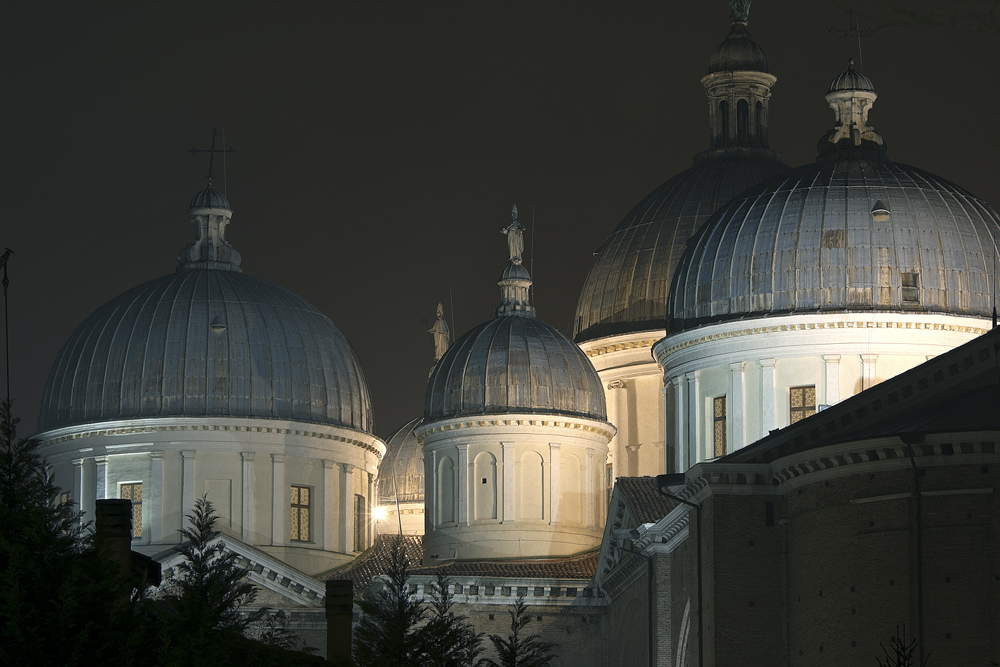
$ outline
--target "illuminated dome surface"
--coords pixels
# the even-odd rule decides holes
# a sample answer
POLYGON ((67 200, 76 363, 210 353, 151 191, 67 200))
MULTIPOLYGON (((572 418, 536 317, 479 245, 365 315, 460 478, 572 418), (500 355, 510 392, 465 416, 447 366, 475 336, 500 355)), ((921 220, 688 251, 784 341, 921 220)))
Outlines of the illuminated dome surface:
POLYGON ((416 502, 423 501, 425 496, 424 479, 424 461, 422 447, 415 434, 415 430, 422 420, 418 418, 409 422, 395 432, 386 443, 387 451, 379 466, 379 490, 380 504, 384 505, 397 500, 401 502, 416 502))
POLYGON ((938 312, 947 314, 990 317, 993 305, 990 279, 997 253, 994 239, 1000 236, 1000 218, 987 204, 960 187, 918 169, 873 156, 870 150, 828 152, 818 162, 795 170, 746 193, 724 206, 693 238, 677 270, 671 290, 667 329, 670 334, 706 323, 785 313, 840 311, 938 312))
POLYGON ((160 417, 249 417, 337 425, 369 433, 373 430, 368 388, 353 350, 337 326, 304 299, 268 281, 233 270, 194 269, 158 277, 107 302, 83 321, 56 356, 44 391, 39 420, 40 431, 89 422, 160 417))

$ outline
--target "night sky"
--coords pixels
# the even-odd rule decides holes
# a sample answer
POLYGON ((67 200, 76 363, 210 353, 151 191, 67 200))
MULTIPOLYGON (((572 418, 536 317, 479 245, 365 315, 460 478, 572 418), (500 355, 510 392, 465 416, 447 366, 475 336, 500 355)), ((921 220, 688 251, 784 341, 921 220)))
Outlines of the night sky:
MULTIPOLYGON (((433 347, 426 331, 441 301, 457 335, 492 317, 507 256, 501 229, 516 201, 526 232, 538 316, 568 334, 580 289, 600 244, 632 206, 657 185, 690 166, 692 155, 708 146, 707 102, 699 80, 707 71, 707 57, 728 32, 728 1, 689 2, 223 3, 3 3, 0 8, 0 42, 3 53, 3 196, 0 200, 0 247, 11 246, 9 297, 12 395, 26 435, 34 430, 42 388, 58 349, 87 314, 124 290, 175 269, 177 253, 195 237, 185 213, 190 197, 204 187, 208 159, 188 153, 191 146, 208 147, 212 126, 225 127, 226 143, 237 150, 216 173, 235 211, 227 238, 243 256, 242 269, 299 293, 331 318, 352 342, 368 379, 380 437, 420 414, 433 347)), ((893 25, 892 3, 867 1, 860 23, 878 29, 862 43, 863 66, 880 95, 870 120, 886 140, 891 158, 938 174, 999 206, 1000 35, 924 24, 893 25)), ((795 166, 814 160, 816 142, 834 122, 823 98, 829 81, 846 68, 848 44, 827 29, 847 27, 846 2, 757 0, 748 25, 778 79, 771 102, 771 144, 795 166)), ((906 1, 906 7, 934 11, 955 5, 906 1)))

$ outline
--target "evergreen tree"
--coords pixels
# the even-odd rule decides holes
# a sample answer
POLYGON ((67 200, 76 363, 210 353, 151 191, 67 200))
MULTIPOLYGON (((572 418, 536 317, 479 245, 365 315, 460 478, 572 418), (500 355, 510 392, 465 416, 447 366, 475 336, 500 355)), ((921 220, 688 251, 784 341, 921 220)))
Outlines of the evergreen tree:
POLYGON ((216 539, 221 533, 215 529, 216 516, 211 502, 204 497, 196 500, 192 516, 188 516, 191 526, 181 532, 186 541, 179 548, 185 559, 178 567, 178 574, 165 585, 162 595, 154 606, 161 622, 158 638, 158 657, 163 665, 204 665, 214 667, 231 664, 250 665, 291 664, 309 658, 304 654, 293 655, 284 649, 295 649, 299 639, 288 630, 284 614, 264 607, 252 608, 259 590, 248 578, 249 570, 237 564, 238 555, 225 549, 225 542, 216 539))
MULTIPOLYGON (((915 655, 917 648, 917 639, 906 642, 905 625, 901 629, 897 626, 896 633, 892 638, 888 648, 880 643, 886 659, 876 658, 879 667, 917 667, 917 659, 915 655)), ((928 656, 921 667, 927 664, 928 656)))
POLYGON ((376 584, 359 602, 363 615, 355 632, 354 643, 354 658, 358 667, 405 667, 426 664, 428 652, 422 629, 423 622, 427 616, 426 604, 411 595, 407 581, 409 576, 409 561, 406 555, 402 537, 393 538, 389 546, 389 566, 382 585, 376 584))
POLYGON ((142 628, 135 601, 130 599, 131 585, 92 546, 91 534, 81 524, 81 514, 68 502, 60 502, 60 491, 39 451, 38 440, 17 438, 17 420, 12 418, 8 400, 0 402, 0 665, 86 665, 103 663, 132 664, 142 647, 142 628))
POLYGON ((500 662, 489 660, 488 664, 492 667, 548 667, 553 656, 551 643, 542 641, 537 634, 525 635, 526 626, 532 621, 524 600, 524 596, 518 595, 513 606, 509 611, 511 618, 511 632, 506 639, 498 635, 490 635, 489 639, 493 645, 500 662))
POLYGON ((449 589, 449 581, 439 572, 432 590, 432 602, 429 608, 430 619, 422 631, 427 648, 428 658, 426 664, 432 667, 472 667, 486 662, 478 656, 483 652, 483 633, 476 633, 465 615, 455 615, 453 608, 453 596, 449 589))

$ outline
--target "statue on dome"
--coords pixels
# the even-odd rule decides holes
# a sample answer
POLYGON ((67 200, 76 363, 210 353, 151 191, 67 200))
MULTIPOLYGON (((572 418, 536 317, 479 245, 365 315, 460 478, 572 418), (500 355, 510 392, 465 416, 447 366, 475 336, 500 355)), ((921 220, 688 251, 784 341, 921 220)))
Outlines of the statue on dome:
POLYGON ((731 0, 730 4, 731 8, 730 22, 734 22, 747 23, 751 2, 751 0, 731 0))
POLYGON ((443 305, 439 303, 436 310, 437 319, 428 331, 432 337, 434 345, 434 360, 435 364, 443 357, 450 344, 450 330, 444 318, 443 305))
POLYGON ((508 241, 509 261, 514 264, 521 264, 522 260, 521 256, 524 248, 523 239, 523 228, 517 217, 517 209, 515 204, 512 208, 512 222, 505 228, 501 229, 501 233, 506 234, 508 241))

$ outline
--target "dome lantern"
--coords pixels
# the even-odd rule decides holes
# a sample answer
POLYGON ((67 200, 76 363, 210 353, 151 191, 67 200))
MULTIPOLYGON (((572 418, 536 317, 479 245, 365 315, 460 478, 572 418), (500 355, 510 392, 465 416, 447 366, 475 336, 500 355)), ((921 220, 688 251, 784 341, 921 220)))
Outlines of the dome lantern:
POLYGON ((878 96, 870 79, 855 70, 853 59, 849 59, 848 70, 836 77, 831 83, 825 98, 836 115, 836 126, 820 140, 818 148, 821 154, 836 150, 862 149, 876 152, 883 156, 887 147, 882 138, 868 123, 868 115, 878 96))

